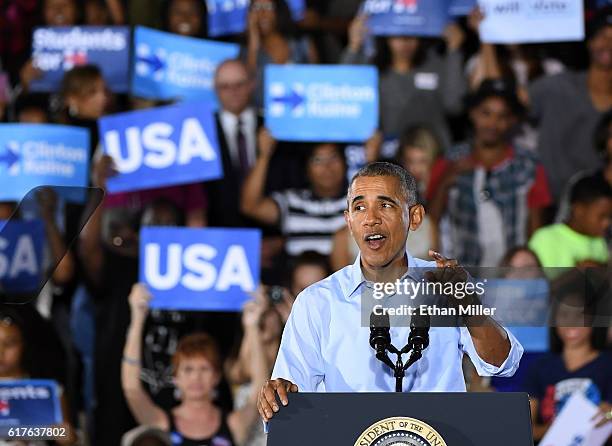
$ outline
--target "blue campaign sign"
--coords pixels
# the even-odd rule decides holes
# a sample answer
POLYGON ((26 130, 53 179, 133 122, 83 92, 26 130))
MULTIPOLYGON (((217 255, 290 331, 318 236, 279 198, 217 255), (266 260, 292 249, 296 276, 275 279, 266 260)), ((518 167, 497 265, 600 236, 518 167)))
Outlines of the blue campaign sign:
POLYGON ((346 141, 363 142, 372 135, 378 124, 378 73, 374 67, 341 65, 268 65, 265 69, 265 117, 266 125, 276 139, 290 141, 346 141))
POLYGON ((224 60, 239 57, 239 46, 235 44, 209 41, 201 39, 180 36, 138 26, 135 31, 134 42, 133 73, 131 87, 131 91, 134 95, 146 98, 165 100, 184 98, 206 100, 216 103, 216 97, 214 91, 214 74, 217 67, 224 60))
POLYGON ((479 7, 483 11, 484 19, 479 26, 479 33, 482 42, 499 44, 532 43, 564 41, 578 41, 584 39, 584 9, 582 0, 550 0, 528 1, 492 0, 479 0, 479 7))
POLYGON ((486 279, 485 294, 482 298, 484 304, 492 308, 496 308, 495 316, 505 327, 531 327, 546 326, 549 320, 549 293, 550 287, 548 281, 544 279, 486 279))
MULTIPOLYGON (((345 156, 347 164, 347 180, 350 181, 357 171, 366 165, 366 147, 362 144, 350 144, 345 146, 345 156)), ((395 158, 398 150, 400 142, 398 138, 394 136, 385 136, 381 147, 379 156, 381 160, 389 160, 395 158)))
MULTIPOLYGON (((246 30, 247 24, 247 19, 250 0, 205 0, 207 5, 208 19, 208 35, 212 37, 242 33, 246 30)), ((303 19, 305 8, 305 0, 285 0, 290 10, 293 20, 298 21, 303 19)))
POLYGON ((450 16, 459 16, 468 15, 477 5, 477 0, 450 0, 449 11, 450 16))
POLYGON ((43 222, 38 220, 25 221, 14 219, 0 223, 0 289, 5 292, 14 293, 36 291, 42 283, 44 274, 43 267, 44 259, 43 255, 45 243, 45 232, 43 222))
POLYGON ((33 65, 43 71, 43 76, 33 81, 30 86, 31 91, 53 92, 57 91, 65 72, 78 65, 91 64, 97 65, 101 70, 107 84, 112 91, 120 93, 128 92, 130 33, 128 27, 113 27, 83 26, 81 27, 49 27, 36 29, 33 34, 32 55, 33 65))
POLYGON ((401 35, 424 36, 441 36, 449 20, 449 0, 365 0, 361 10, 368 16, 368 28, 373 35, 401 35))
POLYGON ((520 326, 507 328, 517 339, 521 344, 526 352, 546 352, 549 348, 549 327, 525 327, 520 326))
POLYGON ((259 283, 259 265, 261 232, 255 229, 237 229, 207 228, 203 229, 167 227, 144 227, 140 232, 140 281, 146 284, 153 296, 151 307, 181 310, 240 311, 244 302, 250 299, 249 293, 255 290, 259 283))
POLYGON ((123 113, 107 116, 99 120, 99 129, 104 151, 114 159, 118 174, 107 180, 107 188, 110 193, 145 189, 217 179, 223 176, 220 158, 214 115, 206 103, 188 102, 170 106, 123 113))
MULTIPOLYGON (((67 186, 81 188, 88 186, 89 144, 89 131, 82 128, 58 125, 36 124, 0 124, 0 200, 19 201, 33 188, 44 185, 67 186)), ((74 200, 80 200, 75 195, 74 200)))
POLYGON ((0 438, 6 438, 9 428, 26 427, 47 427, 62 423, 63 420, 57 382, 50 380, 1 380, 0 385, 0 438))

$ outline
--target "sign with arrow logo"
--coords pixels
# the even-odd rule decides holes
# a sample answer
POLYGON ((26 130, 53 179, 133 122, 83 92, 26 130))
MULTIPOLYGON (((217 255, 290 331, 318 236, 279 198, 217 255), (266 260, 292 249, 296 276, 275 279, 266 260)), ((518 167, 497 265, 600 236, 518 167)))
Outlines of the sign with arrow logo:
POLYGON ((320 141, 363 142, 372 135, 378 124, 378 75, 375 67, 339 65, 267 65, 265 72, 265 115, 266 125, 276 139, 290 141, 320 141))
POLYGON ((130 35, 129 27, 108 27, 84 26, 82 27, 48 27, 36 29, 33 34, 32 55, 33 65, 43 72, 43 76, 33 81, 30 87, 32 91, 55 92, 59 87, 65 72, 79 65, 89 64, 98 65, 108 86, 113 92, 124 93, 128 91, 130 35))
POLYGON ((81 188, 87 187, 88 183, 89 148, 89 132, 85 129, 59 125, 35 124, 0 124, 0 201, 19 201, 32 189, 38 186, 48 185, 81 188))
POLYGON ((441 36, 449 20, 449 0, 365 0, 362 7, 362 12, 368 16, 368 29, 374 35, 405 35, 434 37, 441 36))
POLYGON ((216 42, 195 38, 185 37, 137 26, 135 33, 134 43, 133 72, 131 90, 134 95, 150 99, 167 100, 185 98, 206 100, 216 105, 216 97, 214 91, 214 76, 217 66, 224 60, 239 57, 239 46, 235 44, 216 42))

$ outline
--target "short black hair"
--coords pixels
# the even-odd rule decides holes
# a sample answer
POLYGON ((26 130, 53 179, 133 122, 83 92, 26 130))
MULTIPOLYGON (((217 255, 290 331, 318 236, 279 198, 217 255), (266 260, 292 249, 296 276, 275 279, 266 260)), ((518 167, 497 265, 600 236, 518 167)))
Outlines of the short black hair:
POLYGON ((416 181, 410 173, 400 165, 388 162, 372 162, 361 168, 352 178, 349 184, 349 189, 347 195, 347 199, 352 185, 357 178, 364 177, 373 177, 388 176, 397 178, 400 184, 400 189, 409 207, 418 203, 418 191, 416 181))
MULTIPOLYGON (((285 0, 271 0, 274 5, 276 16, 276 22, 277 30, 283 37, 288 38, 293 37, 295 34, 296 25, 295 24, 292 17, 290 8, 285 0)), ((256 2, 251 0, 249 8, 249 13, 256 2)))
POLYGON ((592 327, 590 342, 592 348, 599 351, 604 350, 606 346, 607 327, 597 326, 595 316, 603 316, 600 307, 610 298, 610 280, 605 268, 588 268, 584 270, 573 268, 564 272, 550 282, 550 306, 551 324, 549 340, 552 353, 561 353, 563 349, 563 342, 557 332, 557 327, 566 325, 559 325, 557 318, 558 313, 563 305, 576 311, 578 319, 571 322, 572 326, 587 327, 592 327))
POLYGON ((29 93, 25 94, 22 94, 17 97, 14 102, 14 113, 15 119, 18 119, 20 113, 26 110, 36 109, 40 110, 44 113, 48 121, 50 117, 49 112, 49 99, 48 95, 39 93, 29 93))
POLYGON ((331 268, 327 256, 321 254, 315 251, 309 250, 310 251, 305 251, 299 255, 293 258, 291 262, 291 280, 293 280, 293 276, 298 268, 305 266, 315 266, 319 267, 325 271, 326 275, 332 274, 331 268))
MULTIPOLYGON (((391 68, 392 61, 391 48, 390 50, 389 40, 391 36, 377 36, 375 39, 375 44, 376 50, 373 59, 373 63, 382 74, 391 68)), ((418 40, 417 49, 411 62, 412 65, 417 68, 421 66, 426 60, 427 56, 428 44, 427 39, 414 37, 418 40)))
POLYGON ((612 198, 612 188, 603 176, 603 175, 599 173, 581 179, 576 182, 572 188, 570 194, 570 204, 590 204, 601 198, 612 198))
POLYGON ((316 152, 319 147, 324 146, 332 146, 338 155, 340 156, 346 166, 345 145, 337 142, 331 142, 308 142, 304 144, 305 150, 305 158, 307 163, 311 161, 312 158, 314 158, 316 152))

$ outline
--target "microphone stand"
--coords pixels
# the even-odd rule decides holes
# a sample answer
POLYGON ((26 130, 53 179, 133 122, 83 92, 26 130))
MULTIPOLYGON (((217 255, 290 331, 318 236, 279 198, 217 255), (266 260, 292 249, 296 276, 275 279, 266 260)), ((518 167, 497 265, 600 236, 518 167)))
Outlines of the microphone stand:
POLYGON ((415 342, 411 333, 407 344, 399 351, 394 345, 389 342, 376 344, 376 358, 388 366, 393 369, 396 382, 395 392, 403 392, 403 380, 405 376, 405 371, 422 357, 422 351, 428 344, 424 342, 415 342), (398 356, 395 365, 389 357, 387 351, 398 356), (412 352, 409 357, 407 362, 403 364, 402 355, 412 352))

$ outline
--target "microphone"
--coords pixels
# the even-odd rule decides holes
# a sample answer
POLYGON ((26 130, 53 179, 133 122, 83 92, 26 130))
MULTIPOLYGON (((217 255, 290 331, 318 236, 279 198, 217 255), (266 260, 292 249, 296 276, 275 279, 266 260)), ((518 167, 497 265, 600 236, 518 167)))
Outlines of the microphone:
POLYGON ((409 346, 414 350, 421 351, 429 346, 429 339, 430 319, 429 315, 419 312, 411 317, 410 326, 410 331, 408 341, 409 346))
POLYGON ((375 313, 371 313, 370 318, 370 335, 369 342, 371 347, 375 349, 377 357, 380 354, 384 354, 386 350, 391 343, 390 324, 389 316, 387 314, 377 315, 375 313))

